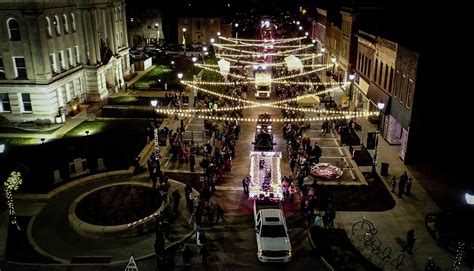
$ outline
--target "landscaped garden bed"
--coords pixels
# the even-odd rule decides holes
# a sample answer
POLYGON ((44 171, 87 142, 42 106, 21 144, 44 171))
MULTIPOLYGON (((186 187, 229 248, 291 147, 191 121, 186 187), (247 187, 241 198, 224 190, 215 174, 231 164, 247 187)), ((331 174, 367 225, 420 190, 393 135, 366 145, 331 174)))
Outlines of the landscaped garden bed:
POLYGON ((139 105, 146 106, 150 106, 151 104, 151 100, 157 100, 162 104, 166 104, 167 99, 165 98, 134 96, 118 96, 116 97, 109 97, 107 100, 107 105, 126 105, 141 106, 139 105))
POLYGON ((310 230, 311 237, 316 248, 314 248, 318 255, 322 256, 335 270, 342 271, 360 271, 364 270, 371 271, 377 271, 382 270, 366 259, 353 245, 343 229, 324 229, 317 227, 312 227, 310 230))
POLYGON ((162 202, 162 198, 157 195, 157 192, 150 187, 134 185, 117 185, 103 188, 93 192, 82 199, 77 206, 75 211, 78 218, 89 224, 105 226, 121 225, 134 222, 151 215, 157 211, 162 202))
POLYGON ((375 178, 369 173, 364 173, 364 177, 365 177, 369 185, 348 186, 342 185, 327 186, 319 185, 316 191, 318 197, 321 202, 322 206, 326 206, 328 201, 330 201, 338 211, 384 211, 392 209, 395 205, 395 202, 383 182, 377 174, 375 178))

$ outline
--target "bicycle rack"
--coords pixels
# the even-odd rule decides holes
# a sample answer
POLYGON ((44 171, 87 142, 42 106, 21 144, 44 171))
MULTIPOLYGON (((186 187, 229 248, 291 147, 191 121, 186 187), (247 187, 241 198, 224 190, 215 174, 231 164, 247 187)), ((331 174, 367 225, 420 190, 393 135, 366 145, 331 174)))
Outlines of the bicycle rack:
POLYGON ((390 259, 391 257, 392 248, 391 247, 387 247, 383 250, 382 254, 383 258, 382 257, 382 261, 385 261, 386 259, 390 259))
POLYGON ((394 268, 399 269, 405 262, 405 255, 406 254, 400 253, 397 258, 395 258, 392 262, 392 264, 396 267, 394 268))

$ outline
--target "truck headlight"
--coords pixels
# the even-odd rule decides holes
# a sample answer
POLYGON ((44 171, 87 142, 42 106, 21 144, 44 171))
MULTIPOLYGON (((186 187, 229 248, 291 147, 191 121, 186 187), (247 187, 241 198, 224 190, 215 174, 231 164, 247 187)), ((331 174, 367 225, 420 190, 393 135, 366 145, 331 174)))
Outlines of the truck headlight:
POLYGON ((291 257, 292 255, 292 250, 291 249, 287 251, 287 255, 291 257))
POLYGON ((263 256, 263 252, 264 251, 260 250, 259 249, 258 256, 263 256))

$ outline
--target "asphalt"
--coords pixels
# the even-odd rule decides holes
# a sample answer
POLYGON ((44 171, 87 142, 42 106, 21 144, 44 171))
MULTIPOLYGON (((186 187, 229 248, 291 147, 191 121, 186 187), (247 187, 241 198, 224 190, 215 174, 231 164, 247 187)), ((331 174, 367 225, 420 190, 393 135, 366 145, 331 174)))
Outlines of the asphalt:
MULTIPOLYGON (((381 177, 389 190, 391 175, 398 177, 406 170, 413 179, 412 196, 399 198, 395 194, 391 194, 397 205, 391 210, 380 212, 337 212, 335 227, 344 229, 356 247, 371 261, 385 270, 395 269, 391 261, 399 255, 405 242, 406 232, 414 228, 417 238, 412 255, 405 254, 405 262, 399 270, 422 270, 428 257, 432 256, 442 270, 452 269, 454 256, 438 247, 427 231, 424 222, 425 214, 439 210, 439 208, 418 181, 416 172, 411 172, 403 163, 399 157, 399 146, 392 146, 382 139, 379 144, 379 163, 376 170, 380 171, 380 162, 389 162, 389 176, 381 177), (363 218, 370 220, 378 230, 377 237, 381 242, 383 248, 390 246, 392 253, 390 261, 382 261, 361 243, 360 235, 352 233, 352 225, 363 218)), ((244 198, 240 180, 248 173, 248 153, 254 146, 248 143, 253 141, 254 123, 242 123, 242 132, 237 144, 237 153, 231 172, 227 172, 224 182, 218 185, 216 194, 210 201, 224 205, 226 222, 220 225, 209 227, 203 226, 210 243, 210 262, 207 266, 207 270, 231 270, 235 269, 256 270, 275 269, 275 265, 261 265, 255 257, 256 247, 253 229, 252 204, 244 198)), ((294 229, 290 237, 295 251, 295 258, 288 264, 280 266, 276 269, 312 269, 322 270, 322 266, 318 258, 313 257, 304 227, 304 222, 299 215, 295 204, 287 204, 285 210, 289 226, 294 229)), ((65 205, 76 197, 81 191, 73 191, 69 197, 59 200, 55 206, 47 206, 39 214, 51 214, 46 218, 38 218, 35 223, 43 222, 42 226, 34 225, 33 236, 46 236, 45 243, 59 231, 50 232, 52 227, 64 225, 64 211, 65 205)), ((134 253, 129 250, 114 252, 120 243, 124 246, 136 245, 139 251, 145 253, 154 251, 146 236, 141 236, 133 245, 122 240, 99 244, 109 253, 117 253, 123 259, 134 253)), ((65 238, 54 245, 41 244, 57 254, 66 258, 72 255, 63 248, 65 238)), ((358 122, 363 128, 359 135, 362 140, 368 131, 375 131, 375 127, 364 118, 359 118, 358 122)), ((283 140, 281 138, 281 124, 276 124, 274 130, 277 144, 276 150, 285 153, 283 140)), ((153 257, 137 261, 140 270, 155 270, 155 263, 153 257)), ((193 269, 201 269, 197 249, 193 244, 193 269)), ((92 252, 90 242, 71 239, 73 246, 82 246, 92 252)), ((288 160, 283 158, 282 175, 289 175, 288 160)), ((256 117, 258 110, 244 110, 245 117, 256 117)), ((184 269, 177 253, 176 258, 176 270, 184 269)), ((264 109, 275 116, 281 116, 277 109, 264 109)), ((123 270, 124 265, 113 265, 110 270, 123 270)), ((194 244, 195 239, 191 238, 187 241, 194 244)), ((320 123, 313 123, 316 130, 320 123)), ((29 270, 25 267, 14 270, 29 270)), ((90 268, 76 270, 95 270, 90 268)))

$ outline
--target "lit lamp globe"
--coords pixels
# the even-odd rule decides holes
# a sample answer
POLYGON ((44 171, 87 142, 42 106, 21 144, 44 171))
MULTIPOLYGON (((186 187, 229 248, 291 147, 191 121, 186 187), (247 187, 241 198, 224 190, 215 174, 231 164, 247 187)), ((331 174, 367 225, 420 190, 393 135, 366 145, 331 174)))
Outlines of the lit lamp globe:
POLYGON ((210 40, 211 43, 214 43, 215 41, 214 37, 213 39, 212 37, 210 40))
POLYGON ((320 49, 323 54, 326 50, 326 48, 322 48, 320 49))
POLYGON ((465 193, 465 199, 467 204, 471 206, 474 206, 474 191, 472 192, 465 193))
POLYGON ((217 32, 217 36, 220 36, 222 34, 219 32, 217 32))
POLYGON ((304 28, 301 26, 300 25, 298 29, 301 30, 304 28))
POLYGON ((312 39, 312 43, 315 44, 316 42, 316 40, 314 39, 312 39))
POLYGON ((350 74, 349 77, 350 82, 351 81, 354 80, 355 76, 354 74, 350 74))
POLYGON ((5 144, 0 144, 0 153, 3 153, 5 150, 5 144))
POLYGON ((203 51, 205 52, 209 49, 207 47, 203 47, 203 51))
POLYGON ((305 36, 308 36, 310 34, 307 32, 305 32, 305 36))
POLYGON ((182 79, 183 77, 183 73, 178 73, 177 75, 179 79, 182 79))
POLYGON ((192 57, 192 61, 195 63, 197 60, 197 58, 196 57, 192 57))
POLYGON ((383 110, 385 106, 385 104, 381 101, 377 103, 377 108, 378 106, 379 110, 383 110))
POLYGON ((334 64, 336 61, 336 57, 332 57, 331 60, 334 64))
POLYGON ((150 102, 153 107, 156 107, 158 103, 158 102, 155 98, 154 100, 150 100, 152 101, 150 102))

